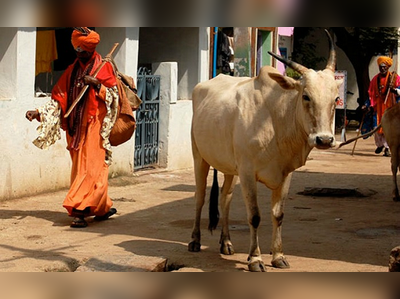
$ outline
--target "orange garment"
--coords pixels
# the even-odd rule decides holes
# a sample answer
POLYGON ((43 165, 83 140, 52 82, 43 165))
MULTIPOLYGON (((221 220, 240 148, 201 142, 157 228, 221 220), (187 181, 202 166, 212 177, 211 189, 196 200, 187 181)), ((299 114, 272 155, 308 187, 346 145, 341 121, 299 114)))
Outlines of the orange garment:
POLYGON ((392 66, 393 62, 392 58, 385 56, 382 56, 378 57, 377 61, 378 65, 381 65, 382 63, 388 66, 388 67, 392 66))
POLYGON ((73 209, 82 210, 90 207, 90 213, 85 212, 85 216, 102 216, 111 208, 112 202, 108 195, 108 166, 105 162, 106 152, 103 146, 103 139, 100 134, 104 117, 107 112, 105 101, 106 92, 104 87, 110 88, 116 86, 116 78, 111 65, 107 62, 101 69, 96 77, 103 86, 98 92, 91 86, 66 120, 63 116, 84 85, 83 80, 84 74, 93 74, 102 62, 101 55, 95 51, 89 61, 83 63, 78 59, 64 72, 53 89, 52 98, 60 103, 61 109, 62 129, 66 131, 68 148, 72 160, 71 179, 70 189, 62 205, 67 209, 69 216, 74 216, 73 209))
MULTIPOLYGON (((73 217, 72 209, 83 210, 90 206, 90 213, 84 216, 100 215, 101 216, 108 212, 112 205, 112 201, 108 195, 108 166, 105 162, 105 150, 102 145, 102 139, 100 132, 103 120, 106 113, 106 107, 104 103, 99 103, 99 108, 95 116, 84 120, 85 125, 82 126, 80 143, 77 150, 70 150, 70 155, 72 160, 71 179, 71 185, 62 206, 67 209, 69 215, 73 217)), ((69 145, 73 138, 67 134, 67 141, 69 145)))
MULTIPOLYGON (((71 80, 71 76, 74 68, 77 63, 81 69, 85 68, 87 64, 83 65, 77 58, 72 65, 68 66, 68 67, 62 75, 59 80, 54 87, 52 91, 52 98, 58 101, 61 105, 62 115, 66 113, 68 109, 68 91, 70 90, 71 80)), ((104 86, 109 88, 117 85, 116 80, 113 68, 110 63, 107 62, 101 69, 96 77, 104 86)), ((88 114, 93 117, 96 113, 98 100, 96 98, 96 94, 94 88, 89 88, 86 93, 88 100, 88 114)), ((93 67, 90 73, 91 76, 102 62, 102 56, 95 51, 92 57, 88 63, 94 61, 93 67)), ((64 117, 62 117, 63 122, 61 127, 66 131, 66 121, 64 117)), ((76 94, 78 94, 80 90, 79 87, 75 87, 76 94)))
POLYGON ((81 27, 83 28, 89 33, 85 34, 77 30, 74 30, 71 37, 71 43, 76 51, 78 47, 79 48, 85 51, 92 52, 93 52, 100 41, 100 37, 98 33, 85 27, 81 27))
POLYGON ((47 73, 52 72, 52 62, 58 58, 56 43, 55 30, 37 30, 36 47, 36 69, 35 73, 36 77, 39 73, 47 73))

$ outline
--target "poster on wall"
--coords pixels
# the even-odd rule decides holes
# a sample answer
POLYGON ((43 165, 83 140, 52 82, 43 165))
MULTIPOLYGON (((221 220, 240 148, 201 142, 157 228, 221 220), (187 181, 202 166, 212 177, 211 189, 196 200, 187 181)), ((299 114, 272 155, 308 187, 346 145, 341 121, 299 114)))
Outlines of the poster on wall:
POLYGON ((335 79, 338 80, 343 80, 343 83, 340 85, 339 90, 339 99, 337 102, 336 110, 337 109, 344 109, 346 108, 347 84, 347 71, 343 70, 338 70, 336 71, 335 72, 335 79))

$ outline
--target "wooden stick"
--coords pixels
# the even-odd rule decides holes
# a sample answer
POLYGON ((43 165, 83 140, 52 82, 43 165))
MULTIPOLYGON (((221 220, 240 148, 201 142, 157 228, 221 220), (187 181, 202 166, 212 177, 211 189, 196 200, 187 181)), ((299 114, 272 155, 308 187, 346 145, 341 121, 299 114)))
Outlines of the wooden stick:
POLYGON ((384 104, 386 105, 387 100, 390 92, 390 89, 394 87, 396 82, 397 76, 396 69, 397 71, 397 60, 396 63, 395 69, 392 73, 391 78, 388 89, 385 99, 384 104))
MULTIPOLYGON (((70 114, 77 104, 81 99, 89 87, 89 85, 85 85, 77 97, 73 102, 64 116, 64 118, 67 118, 70 114)), ((119 43, 115 43, 113 47, 110 52, 106 55, 106 58, 110 58, 113 53, 117 47, 118 47, 119 43)), ((95 77, 96 77, 101 69, 105 64, 107 61, 103 59, 103 60, 102 64, 98 67, 93 75, 95 77)))
POLYGON ((381 128, 381 124, 376 127, 376 128, 369 132, 365 134, 356 137, 350 138, 352 139, 347 140, 339 145, 338 149, 361 138, 365 138, 369 137, 375 133, 381 128))
POLYGON ((386 105, 387 100, 389 95, 392 84, 392 81, 394 77, 394 72, 393 72, 391 80, 390 84, 389 82, 388 90, 386 94, 384 104, 386 105))
MULTIPOLYGON (((359 129, 357 133, 357 138, 360 135, 364 120, 366 113, 363 113, 363 116, 360 124, 359 129)), ((357 139, 354 144, 351 155, 353 156, 354 154, 355 149, 358 139, 357 139)))

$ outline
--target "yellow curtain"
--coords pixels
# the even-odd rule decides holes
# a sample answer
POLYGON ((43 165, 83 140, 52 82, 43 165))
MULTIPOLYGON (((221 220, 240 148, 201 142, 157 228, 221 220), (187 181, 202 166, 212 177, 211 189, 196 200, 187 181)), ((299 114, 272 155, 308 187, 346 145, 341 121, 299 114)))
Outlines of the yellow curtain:
POLYGON ((37 31, 36 48, 36 76, 40 73, 47 72, 52 72, 52 65, 51 67, 52 62, 58 58, 57 51, 56 43, 55 30, 43 30, 37 31))

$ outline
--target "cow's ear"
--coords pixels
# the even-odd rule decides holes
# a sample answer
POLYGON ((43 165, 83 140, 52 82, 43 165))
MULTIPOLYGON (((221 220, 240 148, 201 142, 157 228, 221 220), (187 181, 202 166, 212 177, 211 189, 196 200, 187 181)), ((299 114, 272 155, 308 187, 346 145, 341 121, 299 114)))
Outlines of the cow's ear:
POLYGON ((283 89, 296 89, 297 83, 297 81, 292 78, 285 76, 282 75, 278 73, 273 72, 269 72, 268 74, 270 77, 272 79, 278 83, 283 89))

